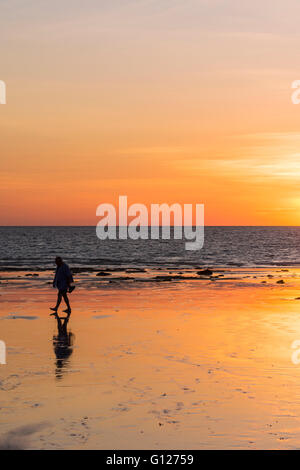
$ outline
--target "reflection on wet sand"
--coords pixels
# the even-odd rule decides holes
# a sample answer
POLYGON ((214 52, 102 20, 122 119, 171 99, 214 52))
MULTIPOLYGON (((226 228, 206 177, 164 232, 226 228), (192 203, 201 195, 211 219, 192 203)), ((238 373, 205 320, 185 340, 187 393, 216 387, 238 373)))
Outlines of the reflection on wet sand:
POLYGON ((72 354, 73 350, 74 335, 70 330, 69 333, 67 328, 70 316, 64 317, 59 317, 56 313, 55 317, 57 322, 57 335, 53 335, 53 345, 56 358, 55 365, 56 368, 55 373, 57 379, 62 379, 64 373, 69 364, 69 359, 72 354))
POLYGON ((70 318, 49 317, 48 308, 53 296, 52 291, 10 289, 0 283, 1 338, 7 344, 7 364, 1 366, 0 395, 3 419, 0 429, 0 439, 5 447, 39 449, 177 449, 298 449, 300 440, 300 365, 293 362, 292 354, 297 350, 290 346, 300 339, 299 299, 300 272, 294 269, 295 277, 284 278, 286 284, 276 284, 282 270, 262 284, 259 270, 253 271, 253 279, 222 281, 205 281, 173 285, 165 282, 162 287, 102 290, 76 290, 76 306, 70 318), (24 442, 12 440, 12 434, 30 432, 21 426, 47 422, 44 429, 33 431, 24 442), (76 331, 76 342, 69 330, 76 331))

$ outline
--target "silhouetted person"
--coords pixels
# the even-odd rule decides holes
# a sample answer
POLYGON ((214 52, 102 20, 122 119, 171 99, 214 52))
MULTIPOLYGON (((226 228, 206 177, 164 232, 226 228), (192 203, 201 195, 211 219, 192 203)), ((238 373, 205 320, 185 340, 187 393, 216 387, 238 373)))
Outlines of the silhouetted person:
POLYGON ((54 350, 56 357, 56 375, 57 379, 61 379, 63 375, 63 370, 68 362, 68 359, 71 355, 74 349, 72 348, 74 336, 72 333, 67 331, 67 327, 69 320, 69 316, 62 318, 58 317, 57 313, 54 313, 55 317, 57 321, 58 334, 53 336, 53 344, 54 350))
POLYGON ((70 293, 76 287, 71 287, 71 283, 73 282, 73 278, 70 270, 67 264, 63 262, 62 257, 56 257, 55 262, 57 266, 53 283, 53 287, 55 287, 58 289, 58 293, 56 306, 50 309, 57 313, 57 311, 62 299, 63 298, 67 306, 67 309, 63 311, 69 315, 71 314, 71 309, 69 301, 67 294, 68 290, 70 293))

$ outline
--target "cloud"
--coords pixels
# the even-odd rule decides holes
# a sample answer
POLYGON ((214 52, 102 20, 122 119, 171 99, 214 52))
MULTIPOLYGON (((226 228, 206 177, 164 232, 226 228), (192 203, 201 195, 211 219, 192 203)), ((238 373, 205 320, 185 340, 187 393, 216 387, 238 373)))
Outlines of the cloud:
POLYGON ((280 182, 299 182, 300 178, 300 153, 298 152, 300 141, 300 133, 261 133, 238 136, 234 136, 232 142, 232 158, 221 154, 216 158, 199 158, 179 160, 173 161, 176 168, 190 173, 193 172, 200 175, 207 174, 220 177, 236 179, 254 179, 263 183, 272 180, 280 182), (236 143, 233 142, 237 139, 236 143))
POLYGON ((202 168, 211 169, 220 172, 225 176, 231 175, 234 176, 239 175, 241 176, 279 179, 281 180, 286 179, 299 180, 300 176, 300 154, 290 155, 284 159, 281 157, 274 157, 270 163, 270 158, 265 161, 258 159, 222 160, 216 160, 204 161, 202 168))

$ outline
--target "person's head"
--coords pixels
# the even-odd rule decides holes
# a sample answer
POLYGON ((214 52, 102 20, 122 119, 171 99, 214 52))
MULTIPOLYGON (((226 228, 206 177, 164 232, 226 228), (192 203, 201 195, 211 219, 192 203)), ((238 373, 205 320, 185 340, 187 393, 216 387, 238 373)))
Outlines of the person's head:
POLYGON ((63 263, 63 261, 61 257, 59 256, 58 255, 55 259, 55 262, 57 266, 61 266, 63 263))

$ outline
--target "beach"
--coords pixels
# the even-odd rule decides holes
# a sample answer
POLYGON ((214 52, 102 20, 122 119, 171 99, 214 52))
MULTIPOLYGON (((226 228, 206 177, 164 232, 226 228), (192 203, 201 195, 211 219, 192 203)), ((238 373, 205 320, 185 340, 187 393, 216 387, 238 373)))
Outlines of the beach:
POLYGON ((191 268, 169 271, 150 272, 146 269, 136 273, 115 272, 105 276, 83 271, 76 276, 76 289, 71 295, 72 311, 64 338, 59 337, 56 318, 49 315, 49 307, 55 305, 56 291, 50 287, 52 272, 17 271, 0 272, 1 329, 0 340, 5 341, 7 350, 6 365, 0 365, 0 385, 1 407, 0 448, 54 449, 298 449, 300 437, 300 366, 292 361, 292 343, 300 338, 300 319, 299 314, 300 268, 286 267, 213 269, 212 276, 200 275, 191 268))
POLYGON ((99 450, 116 464, 131 465, 134 458, 140 458, 140 466, 152 464, 199 464, 197 450, 300 450, 300 120, 299 33, 300 1, 143 0, 31 1, 0 1, 1 70, 0 77, 0 450, 99 450), (148 456, 162 454, 160 461, 143 460, 141 450, 149 450, 148 456), (178 459, 165 459, 170 450, 178 459))

